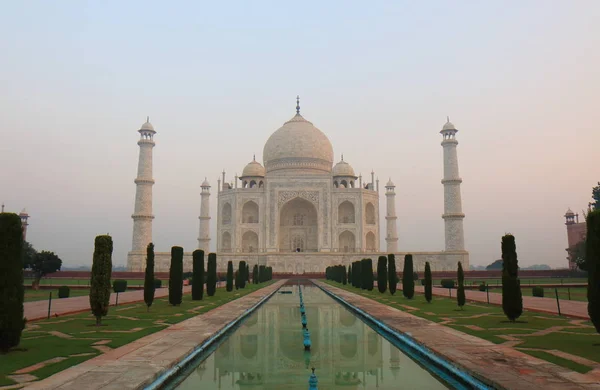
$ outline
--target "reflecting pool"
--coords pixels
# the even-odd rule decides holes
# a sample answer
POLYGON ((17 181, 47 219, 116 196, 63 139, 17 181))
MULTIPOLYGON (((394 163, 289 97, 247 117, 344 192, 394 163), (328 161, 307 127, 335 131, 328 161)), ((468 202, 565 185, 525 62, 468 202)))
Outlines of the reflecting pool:
POLYGON ((351 390, 356 389, 447 389, 444 384, 386 340, 358 318, 315 286, 301 286, 312 345, 310 352, 304 352, 298 286, 284 286, 281 290, 293 290, 292 294, 276 294, 258 309, 207 358, 203 361, 178 385, 177 389, 270 390, 281 390, 308 389, 308 380, 313 366, 318 379, 318 390, 341 389, 351 390))

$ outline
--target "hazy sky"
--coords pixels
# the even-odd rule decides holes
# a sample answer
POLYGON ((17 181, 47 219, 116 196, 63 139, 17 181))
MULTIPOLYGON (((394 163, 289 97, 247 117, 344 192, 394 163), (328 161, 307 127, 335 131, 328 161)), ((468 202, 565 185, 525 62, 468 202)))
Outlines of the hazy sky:
MULTIPOLYGON (((441 129, 447 114, 458 129, 458 151, 462 190, 466 248, 471 252, 471 264, 485 265, 500 257, 500 237, 507 232, 515 233, 520 264, 547 263, 554 267, 566 266, 566 234, 563 215, 568 206, 581 213, 591 199, 591 188, 599 181, 600 105, 600 1, 540 1, 322 2, 190 2, 116 1, 92 2, 74 1, 4 1, 0 18, 0 199, 11 212, 26 207, 31 216, 28 240, 38 249, 54 250, 67 265, 91 264, 94 236, 110 232, 115 242, 113 261, 123 265, 130 250, 139 136, 137 131, 148 114, 156 130, 154 156, 154 241, 159 252, 178 244, 190 251, 197 246, 200 184, 206 175, 213 186, 211 229, 216 229, 216 181, 223 168, 231 179, 256 155, 260 162, 267 137, 295 114, 295 95, 301 95, 302 114, 330 137, 337 162, 341 154, 364 177, 373 169, 384 184, 390 176, 396 184, 400 250, 442 250, 444 246, 441 129)), ((380 201, 382 215, 386 205, 382 189, 380 201)))

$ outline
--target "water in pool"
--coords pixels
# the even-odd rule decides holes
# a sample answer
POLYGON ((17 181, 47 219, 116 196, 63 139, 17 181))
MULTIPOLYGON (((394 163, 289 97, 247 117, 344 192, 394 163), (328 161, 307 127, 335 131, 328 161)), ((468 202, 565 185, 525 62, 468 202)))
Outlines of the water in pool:
POLYGON ((285 286, 281 290, 293 290, 292 294, 276 294, 257 310, 208 357, 197 366, 176 388, 182 390, 212 389, 233 390, 282 390, 307 389, 312 366, 317 376, 319 390, 340 389, 424 389, 431 390, 447 388, 444 384, 382 337, 358 318, 316 287, 302 285, 307 321, 312 343, 310 352, 304 352, 298 286, 285 286))

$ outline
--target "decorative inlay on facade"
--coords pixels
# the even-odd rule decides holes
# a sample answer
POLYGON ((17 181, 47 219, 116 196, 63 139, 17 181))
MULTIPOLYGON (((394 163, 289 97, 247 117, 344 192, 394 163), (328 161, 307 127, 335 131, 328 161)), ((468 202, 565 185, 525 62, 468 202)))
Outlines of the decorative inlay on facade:
POLYGON ((278 204, 279 208, 288 201, 298 197, 305 199, 309 201, 314 204, 318 211, 319 197, 319 191, 279 191, 278 204))

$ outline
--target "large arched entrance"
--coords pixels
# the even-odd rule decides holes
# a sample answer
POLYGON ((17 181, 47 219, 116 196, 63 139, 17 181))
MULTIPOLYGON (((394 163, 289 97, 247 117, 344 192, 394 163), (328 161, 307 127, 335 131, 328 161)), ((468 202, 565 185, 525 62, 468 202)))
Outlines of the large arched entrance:
POLYGON ((306 252, 314 252, 318 250, 318 220, 317 211, 314 205, 305 199, 300 198, 296 198, 284 204, 280 211, 279 242, 279 250, 285 252, 291 252, 295 251, 306 252))

